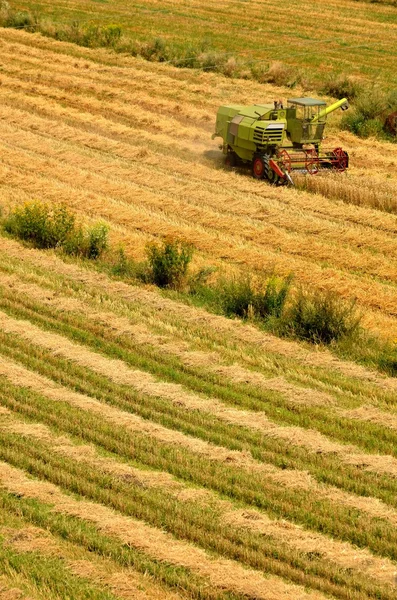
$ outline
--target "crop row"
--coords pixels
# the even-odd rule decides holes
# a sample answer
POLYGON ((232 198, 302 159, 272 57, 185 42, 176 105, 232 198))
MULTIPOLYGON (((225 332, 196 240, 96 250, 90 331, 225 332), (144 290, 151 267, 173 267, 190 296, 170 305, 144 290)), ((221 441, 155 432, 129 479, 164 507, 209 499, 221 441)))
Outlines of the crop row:
MULTIPOLYGON (((95 351, 101 351, 110 357, 123 360, 127 365, 147 371, 163 380, 183 384, 184 388, 176 389, 174 394, 183 396, 189 389, 199 394, 203 394, 230 405, 257 411, 264 410, 268 418, 279 424, 315 428, 322 433, 340 441, 353 443, 367 451, 395 455, 395 431, 374 423, 349 419, 328 407, 314 406, 290 402, 279 393, 255 387, 249 384, 239 384, 232 381, 221 381, 217 375, 202 369, 187 368, 177 357, 163 355, 161 348, 140 346, 138 350, 128 336, 121 337, 109 330, 104 324, 92 323, 82 314, 60 311, 25 296, 3 288, 0 306, 18 319, 27 319, 45 329, 65 336, 70 339, 89 346, 95 351)), ((154 396, 161 396, 161 388, 152 387, 154 396)), ((134 385, 133 379, 128 378, 123 382, 134 385)), ((139 371, 135 376, 139 381, 139 371)), ((30 337, 34 340, 35 334, 30 337)))
MULTIPOLYGON (((358 533, 356 529, 352 530, 352 519, 351 510, 337 504, 332 503, 329 508, 324 508, 329 504, 328 500, 316 499, 313 506, 311 489, 303 490, 281 486, 273 476, 264 479, 261 471, 243 474, 239 469, 228 464, 224 465, 218 460, 204 457, 191 452, 188 446, 184 446, 181 457, 183 466, 178 467, 175 457, 181 452, 176 444, 163 441, 152 436, 148 433, 138 433, 144 447, 149 443, 159 447, 159 454, 156 460, 154 450, 144 452, 142 460, 150 466, 165 469, 180 477, 189 480, 195 479, 199 485, 209 486, 216 490, 268 510, 277 510, 280 516, 293 518, 300 522, 308 523, 310 527, 318 528, 322 531, 330 529, 334 535, 338 535, 345 539, 356 542, 358 533), (204 462, 208 466, 199 468, 200 473, 195 474, 198 469, 192 467, 196 463, 200 464, 204 462), (338 519, 324 517, 336 513, 343 515, 346 510, 346 517, 339 516, 338 519), (164 453, 170 456, 164 464, 164 453), (223 484, 220 478, 217 472, 222 472, 223 484), (315 506, 321 506, 318 515, 315 506), (347 525, 350 531, 342 533, 347 525), (172 460, 174 455, 173 465, 167 464, 172 460), (303 508, 308 502, 310 507, 303 508), (345 521, 342 527, 341 520, 345 521), (239 483, 234 483, 235 478, 239 483)), ((131 448, 135 453, 137 448, 138 431, 135 427, 131 443, 130 449, 124 449, 124 455, 130 456, 131 448)), ((30 406, 28 412, 34 416, 38 405, 37 398, 34 404, 30 406)), ((40 416, 40 420, 51 418, 47 407, 40 416)), ((62 422, 69 423, 72 419, 64 415, 62 422)), ((56 420, 57 427, 61 427, 58 418, 56 420)), ((114 432, 112 437, 114 445, 116 435, 114 432)), ((94 428, 86 426, 84 430, 90 430, 94 428)), ((362 538, 361 545, 367 545, 362 538)), ((57 401, 56 409, 61 410, 57 401)), ((373 547, 374 551, 378 544, 374 543, 373 547)), ((114 446, 107 449, 115 451, 114 446)), ((294 471, 291 471, 292 483, 294 471)), ((385 525, 386 529, 390 529, 390 525, 385 525)), ((121 454, 119 448, 116 453, 121 454)))

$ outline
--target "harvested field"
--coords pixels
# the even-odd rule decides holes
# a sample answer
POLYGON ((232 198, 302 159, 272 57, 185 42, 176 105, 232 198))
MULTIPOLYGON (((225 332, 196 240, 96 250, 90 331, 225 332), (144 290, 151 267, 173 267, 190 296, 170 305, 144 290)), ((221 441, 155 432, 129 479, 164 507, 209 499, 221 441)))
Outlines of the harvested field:
MULTIPOLYGON (((53 600, 182 600, 395 600, 397 587, 397 381, 319 349, 276 337, 242 321, 229 319, 167 297, 152 286, 130 285, 56 252, 34 250, 2 235, 0 239, 0 599, 53 600)), ((252 180, 248 173, 224 171, 216 143, 210 140, 217 105, 238 98, 245 102, 287 93, 281 88, 180 69, 62 43, 14 30, 0 30, 1 63, 0 78, 0 200, 4 211, 29 198, 64 203, 89 223, 101 217, 110 224, 112 245, 123 242, 127 253, 139 261, 147 243, 172 234, 196 246, 195 267, 214 265, 230 272, 274 270, 281 274, 294 273, 297 281, 314 289, 332 290, 347 300, 356 296, 366 327, 397 340, 397 217, 387 199, 397 191, 395 145, 360 140, 331 128, 332 139, 339 139, 353 157, 346 197, 337 200, 337 181, 311 191, 277 188, 252 180), (388 176, 386 184, 377 191, 376 180, 388 176), (371 170, 365 164, 372 150, 371 170)), ((377 14, 388 15, 389 6, 376 7, 377 14)))

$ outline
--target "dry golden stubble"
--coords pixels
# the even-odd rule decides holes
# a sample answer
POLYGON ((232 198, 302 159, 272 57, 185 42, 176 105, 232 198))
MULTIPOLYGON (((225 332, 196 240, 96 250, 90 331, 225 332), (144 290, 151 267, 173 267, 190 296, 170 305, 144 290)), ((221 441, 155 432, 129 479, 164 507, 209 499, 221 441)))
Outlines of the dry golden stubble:
MULTIPOLYGON (((39 178, 32 173, 30 177, 23 176, 23 188, 34 190, 38 193, 42 190, 44 198, 50 200, 52 196, 55 201, 63 200, 78 210, 83 206, 93 214, 99 214, 106 219, 117 219, 113 224, 114 235, 124 228, 123 239, 128 239, 128 223, 139 221, 139 228, 150 235, 168 235, 181 236, 201 248, 202 251, 215 253, 230 261, 248 264, 251 268, 268 270, 276 268, 281 275, 293 271, 298 279, 313 287, 318 287, 319 283, 323 289, 336 291, 343 296, 350 297, 354 285, 358 304, 366 308, 363 318, 364 325, 381 328, 385 335, 392 335, 397 326, 393 315, 396 309, 394 289, 377 281, 350 275, 328 267, 324 269, 314 261, 310 261, 310 270, 307 258, 278 254, 272 249, 263 248, 248 244, 237 247, 234 237, 228 232, 221 235, 199 225, 181 224, 176 217, 169 218, 160 212, 155 212, 107 198, 96 196, 84 192, 75 185, 71 196, 70 178, 74 169, 63 169, 64 184, 54 180, 49 187, 47 178, 39 178), (368 308, 382 310, 373 316, 368 308)), ((15 178, 15 185, 20 185, 21 177, 10 169, 7 174, 7 185, 15 178)), ((28 165, 27 156, 24 164, 28 165)))
MULTIPOLYGON (((219 210, 219 206, 229 206, 223 188, 213 188, 211 193, 204 188, 197 193, 197 182, 189 183, 165 171, 153 171, 153 166, 136 164, 132 173, 123 163, 115 161, 109 164, 100 156, 96 156, 92 153, 84 155, 84 169, 79 168, 83 159, 74 147, 54 139, 43 140, 40 138, 40 154, 36 158, 38 165, 47 158, 52 164, 48 164, 58 176, 68 167, 74 167, 83 181, 89 172, 89 182, 91 189, 99 191, 106 190, 106 193, 127 201, 132 191, 142 181, 147 182, 141 188, 143 193, 150 190, 156 192, 154 197, 144 196, 144 204, 154 209, 159 208, 171 213, 185 202, 187 210, 193 211, 192 218, 205 225, 209 221, 218 223, 218 228, 227 231, 239 228, 241 238, 259 245, 274 246, 276 242, 287 252, 294 254, 303 254, 309 258, 313 255, 319 260, 328 258, 334 247, 335 242, 341 243, 341 236, 346 244, 340 266, 358 269, 387 279, 397 277, 397 272, 394 266, 393 257, 397 252, 397 243, 383 234, 382 243, 379 238, 378 248, 381 254, 373 255, 376 242, 375 235, 350 226, 348 235, 333 223, 317 224, 317 230, 305 233, 313 219, 312 217, 302 220, 302 226, 295 227, 297 233, 289 233, 283 224, 283 216, 279 215, 277 223, 276 213, 271 223, 261 223, 258 219, 252 220, 251 215, 245 215, 247 208, 240 214, 241 200, 232 202, 230 208, 219 210), (167 196, 160 195, 160 206, 155 197, 160 191, 172 193, 173 201, 167 196), (317 231, 321 229, 321 241, 315 240, 317 231), (96 179, 91 178, 94 171, 97 175, 96 179), (355 244, 360 247, 359 252, 354 248, 355 244), (367 242, 368 250, 364 249, 367 242)), ((19 130, 17 125, 8 125, 4 124, 3 141, 22 150, 35 152, 38 142, 37 134, 19 130)), ((140 204, 139 200, 134 194, 133 203, 140 204)))
MULTIPOLYGON (((0 533, 3 537, 5 546, 19 553, 35 552, 46 557, 55 557, 61 560, 68 570, 78 577, 81 577, 98 585, 109 587, 117 597, 133 600, 180 600, 181 596, 176 593, 164 589, 152 582, 148 577, 137 572, 130 568, 122 568, 108 560, 91 554, 87 559, 87 553, 74 546, 54 537, 45 530, 28 524, 26 527, 18 529, 9 527, 0 527, 0 533)), ((3 598, 0 578, 0 598, 3 598)), ((23 595, 14 597, 23 600, 23 595)), ((7 599, 7 595, 3 597, 7 599)))

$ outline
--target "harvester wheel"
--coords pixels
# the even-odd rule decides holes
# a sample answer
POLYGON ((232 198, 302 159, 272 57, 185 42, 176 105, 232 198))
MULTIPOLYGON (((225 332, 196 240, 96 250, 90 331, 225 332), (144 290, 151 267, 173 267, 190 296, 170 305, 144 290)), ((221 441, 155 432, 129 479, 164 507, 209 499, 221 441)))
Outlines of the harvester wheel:
POLYGON ((268 160, 268 156, 255 156, 252 163, 252 174, 255 179, 259 179, 268 178, 269 167, 268 160))

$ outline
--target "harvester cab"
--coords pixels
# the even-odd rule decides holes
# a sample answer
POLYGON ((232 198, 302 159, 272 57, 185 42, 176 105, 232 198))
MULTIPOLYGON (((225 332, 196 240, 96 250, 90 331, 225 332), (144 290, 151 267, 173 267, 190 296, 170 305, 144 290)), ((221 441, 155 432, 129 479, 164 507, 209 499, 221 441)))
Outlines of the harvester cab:
POLYGON ((343 172, 348 166, 348 154, 340 148, 323 150, 321 147, 327 115, 340 107, 344 111, 348 106, 347 100, 343 99, 327 107, 325 102, 311 98, 295 98, 289 100, 285 109, 282 102, 276 101, 270 104, 259 104, 246 107, 237 105, 221 106, 218 111, 215 132, 212 137, 223 137, 223 143, 221 148, 226 156, 226 162, 232 166, 241 163, 251 164, 253 176, 258 179, 265 179, 274 184, 292 183, 291 172, 296 171, 314 174, 323 169, 332 169, 343 172))

